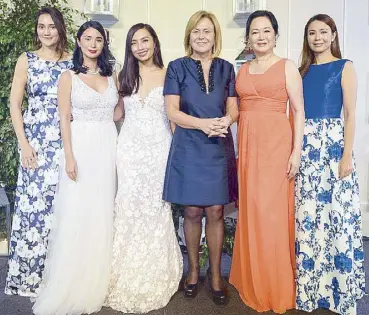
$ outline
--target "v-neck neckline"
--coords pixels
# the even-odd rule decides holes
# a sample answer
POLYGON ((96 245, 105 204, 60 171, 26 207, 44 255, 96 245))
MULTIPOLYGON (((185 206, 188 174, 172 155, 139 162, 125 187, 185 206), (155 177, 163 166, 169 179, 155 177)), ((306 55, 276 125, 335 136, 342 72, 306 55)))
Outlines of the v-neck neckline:
POLYGON ((210 65, 209 69, 208 78, 208 85, 206 85, 205 77, 204 72, 202 65, 201 60, 197 60, 191 57, 188 57, 195 63, 198 77, 198 82, 201 88, 201 91, 208 95, 214 90, 214 68, 215 62, 217 58, 213 58, 210 65))
POLYGON ((284 60, 286 59, 282 58, 281 59, 277 61, 271 65, 262 73, 251 73, 250 70, 250 66, 251 62, 249 63, 248 68, 247 70, 249 75, 254 75, 258 76, 259 74, 259 76, 269 73, 267 72, 277 64, 283 60, 284 60))
POLYGON ((110 86, 109 77, 107 77, 108 85, 106 89, 104 90, 106 91, 100 92, 96 90, 90 86, 83 80, 80 78, 78 74, 76 74, 77 78, 87 87, 91 90, 100 95, 104 95, 108 91, 110 86))
POLYGON ((143 106, 145 105, 146 101, 153 92, 158 89, 163 88, 163 86, 157 86, 153 88, 152 88, 147 95, 143 98, 138 92, 134 94, 137 96, 138 100, 141 104, 143 106))

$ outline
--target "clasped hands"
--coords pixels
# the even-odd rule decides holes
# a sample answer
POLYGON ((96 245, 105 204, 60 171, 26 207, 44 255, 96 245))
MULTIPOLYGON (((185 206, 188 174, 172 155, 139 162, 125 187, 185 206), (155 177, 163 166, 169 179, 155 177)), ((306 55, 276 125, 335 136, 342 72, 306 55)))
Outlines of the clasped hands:
POLYGON ((225 138, 228 131, 229 126, 233 123, 232 119, 229 115, 219 118, 218 117, 214 118, 201 119, 199 126, 199 129, 203 131, 209 138, 212 137, 221 137, 225 138))

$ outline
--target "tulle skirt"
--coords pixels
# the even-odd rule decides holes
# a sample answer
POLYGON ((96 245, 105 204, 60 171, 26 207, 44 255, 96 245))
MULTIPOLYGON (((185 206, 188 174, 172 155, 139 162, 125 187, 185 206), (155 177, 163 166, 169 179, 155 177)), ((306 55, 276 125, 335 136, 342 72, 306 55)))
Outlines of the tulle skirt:
POLYGON ((114 199, 116 191, 116 169, 115 164, 117 132, 113 122, 86 122, 74 121, 71 125, 73 153, 77 162, 78 173, 76 182, 69 179, 65 171, 64 155, 61 156, 61 170, 59 186, 55 201, 53 228, 51 232, 44 275, 39 296, 34 305, 33 310, 36 315, 74 315, 99 311, 105 299, 108 288, 110 269, 114 199))

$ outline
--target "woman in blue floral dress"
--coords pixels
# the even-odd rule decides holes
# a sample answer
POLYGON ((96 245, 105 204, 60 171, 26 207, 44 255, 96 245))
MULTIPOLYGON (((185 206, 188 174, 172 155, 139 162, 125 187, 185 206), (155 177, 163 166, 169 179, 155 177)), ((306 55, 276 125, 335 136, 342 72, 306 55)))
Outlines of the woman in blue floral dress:
POLYGON ((44 263, 52 217, 52 209, 55 191, 59 176, 59 155, 62 145, 59 124, 59 117, 57 105, 57 85, 61 73, 72 66, 69 55, 66 51, 67 43, 66 28, 62 14, 56 8, 44 8, 37 13, 35 27, 35 41, 36 51, 23 53, 19 58, 15 69, 10 98, 10 108, 13 125, 19 142, 21 161, 19 169, 12 229, 10 240, 10 249, 5 290, 6 294, 17 294, 23 296, 36 297, 44 268, 44 263), (21 107, 25 88, 28 96, 28 107, 22 118, 21 107))
POLYGON ((296 208, 297 308, 309 312, 319 308, 325 308, 342 315, 356 315, 356 301, 364 295, 365 280, 363 266, 363 250, 358 180, 353 159, 353 145, 355 125, 356 77, 352 62, 341 58, 336 25, 328 15, 319 14, 311 18, 305 27, 304 44, 300 72, 303 77, 305 109, 306 117, 303 147, 300 170, 296 178, 296 208), (340 116, 343 108, 344 120, 340 116))

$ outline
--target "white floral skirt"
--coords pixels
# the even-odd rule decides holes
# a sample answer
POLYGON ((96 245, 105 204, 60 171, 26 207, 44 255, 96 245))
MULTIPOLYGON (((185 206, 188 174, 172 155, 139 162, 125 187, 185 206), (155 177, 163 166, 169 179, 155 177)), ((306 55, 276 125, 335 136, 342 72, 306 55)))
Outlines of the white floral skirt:
POLYGON ((297 268, 297 308, 309 312, 318 308, 325 308, 343 315, 356 315, 356 301, 364 295, 365 279, 363 265, 364 256, 362 239, 360 203, 358 181, 356 170, 346 178, 338 179, 339 163, 342 157, 344 141, 343 121, 339 119, 306 119, 300 171, 296 178, 295 200, 296 204, 296 246, 297 268))
POLYGON ((162 127, 158 118, 156 125, 156 130, 150 129, 151 125, 148 123, 147 131, 151 131, 157 140, 152 136, 146 135, 137 128, 137 124, 130 125, 127 123, 123 126, 118 138, 117 153, 118 190, 115 202, 113 248, 109 291, 105 305, 123 313, 144 313, 165 307, 173 295, 177 292, 183 269, 183 260, 175 233, 170 203, 163 201, 162 196, 166 164, 171 140, 171 134, 169 128, 162 127))
POLYGON ((86 122, 74 121, 71 126, 73 153, 77 163, 78 172, 76 182, 69 179, 65 171, 64 157, 61 162, 61 177, 55 200, 53 227, 50 234, 49 248, 46 259, 44 276, 40 286, 40 292, 33 308, 34 314, 41 315, 70 315, 89 314, 100 310, 107 294, 110 270, 114 201, 116 190, 116 169, 115 165, 117 132, 113 122, 86 122))

